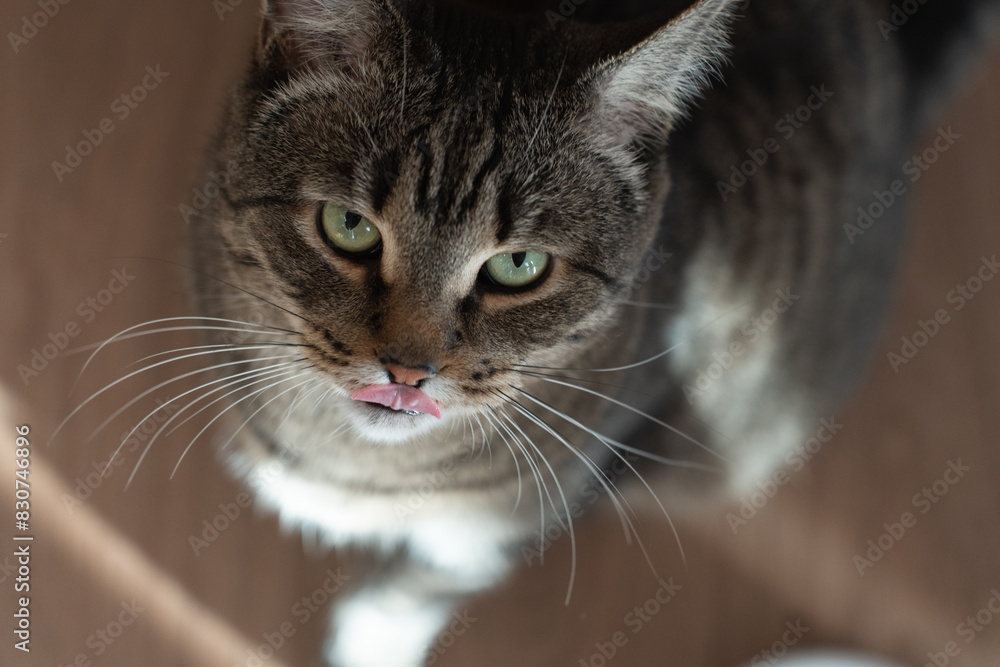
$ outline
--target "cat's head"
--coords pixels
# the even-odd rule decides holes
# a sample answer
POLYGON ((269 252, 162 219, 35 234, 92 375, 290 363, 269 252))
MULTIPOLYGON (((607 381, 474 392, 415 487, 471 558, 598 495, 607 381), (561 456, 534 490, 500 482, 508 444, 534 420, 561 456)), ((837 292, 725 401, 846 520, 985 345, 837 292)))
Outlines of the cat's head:
MULTIPOLYGON (((660 223, 669 181, 664 154, 668 135, 722 57, 732 0, 704 0, 660 28, 590 26, 475 14, 457 8, 386 0, 273 0, 267 4, 254 66, 230 110, 217 159, 234 166, 204 242, 203 269, 268 300, 266 323, 292 331, 311 376, 320 377, 354 431, 374 441, 402 441, 452 419, 483 412, 535 382, 526 367, 564 367, 584 354, 611 360, 621 351, 605 335, 630 289, 660 223)), ((209 314, 241 317, 205 300, 209 314)), ((236 356, 265 356, 267 352, 241 351, 236 356)))

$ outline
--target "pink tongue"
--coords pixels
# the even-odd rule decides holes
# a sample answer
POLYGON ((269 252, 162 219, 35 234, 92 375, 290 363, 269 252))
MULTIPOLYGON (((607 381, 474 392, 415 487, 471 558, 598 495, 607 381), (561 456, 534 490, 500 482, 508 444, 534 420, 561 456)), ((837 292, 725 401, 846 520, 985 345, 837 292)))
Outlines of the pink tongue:
POLYGON ((407 385, 395 384, 370 385, 354 393, 351 398, 355 400, 383 405, 397 411, 408 411, 428 414, 440 419, 441 414, 436 402, 419 389, 407 385))

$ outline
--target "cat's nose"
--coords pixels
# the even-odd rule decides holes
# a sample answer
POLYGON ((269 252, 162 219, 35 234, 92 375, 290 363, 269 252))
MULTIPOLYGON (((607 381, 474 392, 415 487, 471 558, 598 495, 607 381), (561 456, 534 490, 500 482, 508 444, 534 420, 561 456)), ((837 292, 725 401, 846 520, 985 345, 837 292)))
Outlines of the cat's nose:
POLYGON ((432 367, 428 367, 412 368, 394 363, 386 363, 385 366, 390 375, 392 382, 412 386, 416 386, 423 380, 433 376, 437 371, 432 367))

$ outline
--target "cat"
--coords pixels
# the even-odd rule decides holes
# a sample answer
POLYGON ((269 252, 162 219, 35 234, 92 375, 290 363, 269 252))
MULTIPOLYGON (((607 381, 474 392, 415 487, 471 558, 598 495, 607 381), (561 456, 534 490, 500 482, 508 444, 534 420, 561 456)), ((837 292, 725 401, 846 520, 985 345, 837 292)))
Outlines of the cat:
POLYGON ((196 300, 205 321, 244 329, 240 340, 213 336, 243 428, 226 452, 235 474, 272 473, 256 493, 287 524, 316 532, 329 547, 368 546, 379 565, 335 610, 323 659, 337 667, 411 667, 419 664, 461 600, 502 582, 542 524, 556 522, 573 534, 571 491, 594 479, 618 507, 641 498, 655 506, 669 489, 739 488, 767 473, 790 447, 803 440, 858 381, 879 331, 904 233, 902 202, 859 231, 857 210, 890 185, 917 134, 925 129, 996 14, 997 1, 925 2, 899 26, 890 0, 717 0, 574 4, 574 14, 547 5, 519 13, 415 0, 268 0, 250 67, 226 110, 208 168, 226 175, 221 195, 193 229, 196 300), (419 512, 407 501, 422 488, 419 512))

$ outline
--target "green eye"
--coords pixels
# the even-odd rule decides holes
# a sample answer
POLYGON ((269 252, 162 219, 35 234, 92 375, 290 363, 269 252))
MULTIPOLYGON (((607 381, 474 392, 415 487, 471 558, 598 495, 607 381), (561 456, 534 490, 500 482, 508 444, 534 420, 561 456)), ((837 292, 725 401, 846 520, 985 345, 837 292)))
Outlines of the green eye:
POLYGON ((498 254, 492 258, 483 266, 489 279, 495 283, 504 287, 517 288, 524 287, 538 280, 544 273, 549 263, 550 257, 548 253, 533 251, 498 254))
POLYGON ((341 251, 352 254, 374 254, 381 247, 381 235, 377 228, 367 219, 356 213, 350 211, 343 207, 327 202, 323 207, 321 214, 321 230, 328 242, 341 251))

